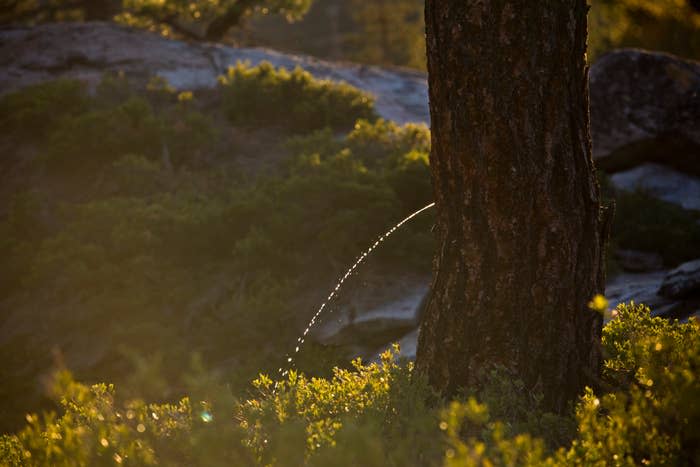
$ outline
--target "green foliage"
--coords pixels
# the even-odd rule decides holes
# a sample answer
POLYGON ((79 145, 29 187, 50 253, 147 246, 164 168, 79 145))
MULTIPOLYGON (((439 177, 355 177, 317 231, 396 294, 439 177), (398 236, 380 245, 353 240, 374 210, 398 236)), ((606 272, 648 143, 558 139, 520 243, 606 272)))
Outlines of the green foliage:
POLYGON ((351 0, 352 18, 360 30, 349 40, 353 46, 350 55, 353 59, 365 63, 402 65, 421 69, 425 69, 425 48, 423 11, 425 3, 420 0, 380 0, 369 2, 358 0, 351 0))
MULTIPOLYGON (((330 130, 294 138, 285 149, 288 160, 273 173, 253 178, 231 165, 227 139, 212 148, 216 126, 199 117, 197 97, 177 96, 162 79, 152 79, 146 91, 134 89, 122 76, 106 76, 83 111, 54 123, 45 142, 47 164, 31 166, 45 177, 37 189, 17 198, 0 224, 3 271, 11 271, 12 281, 2 281, 0 294, 14 303, 7 320, 27 323, 22 334, 7 342, 2 351, 17 356, 3 370, 2 377, 33 376, 48 369, 52 347, 66 352, 65 359, 80 379, 113 380, 127 393, 155 399, 176 397, 182 380, 179 362, 188 360, 191 352, 201 352, 207 367, 219 367, 233 387, 240 387, 261 370, 269 369, 295 339, 299 316, 311 313, 321 297, 317 292, 325 288, 394 222, 430 201, 427 159, 429 140, 427 128, 360 121, 349 135, 334 137, 330 130), (137 368, 148 368, 154 383, 133 376, 137 368), (51 332, 38 334, 32 323, 47 325, 51 332), (33 365, 23 368, 23 358, 32 359, 33 365), (162 156, 164 144, 170 157, 162 156)), ((373 264, 389 268, 414 267, 427 273, 432 252, 431 219, 426 214, 400 231, 376 254, 373 264)), ((3 386, 3 410, 19 419, 17 407, 37 406, 37 391, 22 389, 32 384, 24 377, 3 386)), ((340 357, 339 351, 316 349, 304 359, 304 367, 327 371, 340 357)))
POLYGON ((6 435, 0 438, 0 459, 5 466, 81 466, 125 464, 134 465, 249 465, 251 460, 241 443, 241 432, 228 420, 224 411, 216 411, 212 402, 201 402, 193 407, 187 397, 174 404, 149 404, 137 399, 122 402, 117 399, 113 385, 97 384, 88 386, 76 383, 66 371, 56 375, 53 391, 64 413, 59 417, 51 412, 43 416, 27 415, 27 426, 15 435, 6 435), (216 446, 215 450, 203 450, 203 444, 210 448, 216 446))
POLYGON ((660 252, 666 265, 673 266, 700 256, 700 228, 696 216, 678 206, 655 198, 643 192, 623 192, 616 195, 616 212, 612 230, 612 239, 614 244, 621 248, 655 252, 660 252))
POLYGON ((308 165, 319 165, 323 161, 337 164, 339 160, 352 161, 361 170, 371 170, 382 174, 388 184, 396 194, 405 210, 410 212, 428 204, 432 197, 432 188, 430 182, 428 155, 430 151, 430 133, 426 125, 409 124, 400 126, 390 121, 380 119, 375 122, 359 119, 350 133, 341 140, 335 138, 330 130, 317 131, 308 135, 294 137, 289 140, 288 145, 294 152, 302 155, 301 171, 308 165))
POLYGON ((344 83, 337 83, 315 79, 307 72, 298 67, 290 72, 283 68, 275 69, 269 62, 263 62, 257 66, 251 67, 239 62, 235 66, 229 67, 227 74, 220 79, 224 94, 224 106, 226 114, 231 121, 237 124, 254 125, 273 125, 297 131, 307 131, 326 127, 339 128, 350 128, 358 118, 372 119, 376 118, 373 106, 373 99, 370 95, 344 83))
MULTIPOLYGON (((391 454, 408 454, 396 447, 385 431, 393 423, 385 408, 378 421, 371 416, 379 407, 388 408, 389 414, 406 414, 394 409, 396 401, 387 403, 386 395, 399 389, 401 399, 421 408, 408 417, 400 417, 396 425, 405 428, 418 420, 424 425, 420 436, 431 436, 433 449, 420 456, 409 450, 406 463, 412 465, 606 465, 694 465, 700 457, 697 435, 692 428, 698 424, 700 392, 697 374, 700 357, 700 327, 693 321, 685 325, 650 317, 648 307, 631 304, 618 307, 614 318, 604 329, 603 341, 606 357, 605 384, 614 384, 614 391, 598 397, 589 388, 577 406, 576 421, 540 412, 537 394, 530 394, 505 368, 497 368, 484 377, 484 383, 475 392, 479 402, 473 396, 438 405, 425 384, 413 375, 411 366, 396 366, 390 353, 384 356, 382 366, 356 367, 357 373, 351 377, 338 370, 332 380, 308 380, 296 373, 278 384, 278 391, 271 391, 275 383, 263 377, 255 383, 263 388, 262 397, 246 402, 243 428, 256 427, 248 438, 258 449, 259 460, 274 462, 275 458, 263 440, 298 422, 297 431, 305 426, 322 430, 322 436, 307 428, 306 432, 313 440, 322 439, 321 449, 307 441, 306 448, 307 464, 336 459, 331 465, 352 465, 359 455, 364 465, 393 465, 391 454), (344 391, 350 391, 366 404, 343 404, 344 391), (352 423, 344 422, 342 411, 347 405, 352 423), (372 389, 371 397, 352 385, 360 381, 360 388, 372 389), (331 451, 337 456, 317 457, 331 451), (575 437, 571 425, 577 425, 575 437), (340 401, 334 405, 329 399, 340 401), (368 376, 375 381, 363 380, 368 376)), ((416 431, 400 431, 405 436, 415 436, 416 431)), ((296 454, 303 449, 299 439, 296 454)), ((412 442, 424 441, 417 437, 412 442)))
POLYGON ((43 22, 66 21, 107 21, 112 20, 128 25, 157 31, 165 36, 178 35, 190 39, 217 41, 225 37, 229 30, 240 26, 245 19, 257 13, 263 15, 274 14, 283 16, 290 22, 302 17, 311 4, 311 0, 248 0, 243 2, 235 0, 195 0, 191 1, 171 0, 92 0, 82 3, 66 0, 55 0, 48 4, 34 0, 18 0, 5 4, 0 14, 0 20, 3 24, 21 22, 32 24, 43 22))
POLYGON ((695 59, 700 58, 700 41, 697 34, 700 29, 700 12, 692 1, 684 0, 592 0, 590 15, 590 37, 589 46, 593 59, 614 48, 629 47, 660 50, 695 59))
POLYGON ((300 465, 305 458, 310 465, 404 465, 424 456, 434 455, 440 450, 427 436, 436 434, 437 421, 433 410, 428 407, 425 395, 430 393, 424 381, 412 382, 413 368, 411 364, 400 366, 395 361, 399 351, 397 347, 382 355, 381 362, 364 365, 358 360, 354 361, 352 370, 335 369, 330 379, 310 378, 292 371, 286 380, 275 382, 265 376, 260 376, 253 384, 259 392, 258 398, 246 401, 240 408, 239 418, 246 433, 246 441, 261 464, 300 465))
POLYGON ((63 173, 93 174, 126 154, 138 154, 152 160, 164 158, 174 165, 188 165, 201 158, 211 149, 216 133, 211 120, 196 110, 191 92, 188 99, 177 96, 163 79, 152 80, 146 92, 137 92, 122 75, 105 75, 99 85, 95 96, 90 96, 81 82, 66 80, 60 80, 29 87, 3 97, 0 118, 0 128, 20 144, 31 142, 45 151, 44 159, 52 172, 63 173))
POLYGON ((102 166, 106 162, 112 162, 119 156, 131 153, 138 153, 153 157, 158 153, 161 145, 159 125, 148 102, 141 98, 133 97, 115 108, 91 111, 63 121, 58 126, 49 139, 48 162, 53 170, 78 171, 102 166))
POLYGON ((398 347, 384 353, 380 362, 365 365, 356 360, 350 369, 334 369, 330 378, 310 378, 294 371, 278 382, 262 375, 253 382, 254 395, 239 404, 213 382, 193 374, 192 397, 173 405, 116 400, 112 386, 96 385, 89 387, 75 383, 63 373, 58 379, 56 397, 61 400, 64 416, 27 417, 28 425, 18 433, 0 438, 0 460, 6 465, 93 465, 120 459, 142 465, 324 465, 443 465, 447 466, 522 465, 530 466, 611 465, 695 465, 700 459, 698 436, 694 428, 700 420, 698 369, 700 362, 700 327, 693 321, 683 324, 650 317, 647 307, 631 304, 618 307, 615 318, 604 328, 603 344, 606 355, 605 382, 616 385, 600 396, 588 388, 577 406, 575 419, 550 417, 551 427, 563 430, 575 423, 577 432, 572 442, 522 431, 516 423, 527 419, 530 429, 544 424, 536 420, 538 395, 523 394, 523 386, 502 367, 484 375, 484 384, 470 396, 447 402, 437 398, 410 363, 397 363, 398 347))
POLYGON ((599 398, 588 390, 578 407, 579 439, 574 442, 566 458, 577 465, 695 465, 700 459, 698 435, 694 428, 700 421, 698 368, 700 368, 700 326, 693 320, 686 324, 671 323, 658 318, 651 318, 649 309, 642 305, 628 304, 616 308, 617 317, 604 328, 603 345, 606 353, 605 378, 619 389, 599 398))
POLYGON ((22 138, 41 138, 62 119, 84 112, 88 106, 88 99, 83 84, 78 81, 63 79, 26 87, 16 92, 0 97, 0 132, 22 138))

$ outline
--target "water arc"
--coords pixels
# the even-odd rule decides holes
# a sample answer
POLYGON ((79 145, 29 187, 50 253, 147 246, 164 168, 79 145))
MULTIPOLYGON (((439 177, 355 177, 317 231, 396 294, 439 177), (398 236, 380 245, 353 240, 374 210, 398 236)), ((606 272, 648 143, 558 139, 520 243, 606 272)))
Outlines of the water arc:
POLYGON ((423 212, 435 206, 434 202, 419 209, 403 219, 382 235, 368 248, 362 254, 340 279, 325 300, 318 309, 307 325, 301 336, 297 339, 296 346, 292 354, 286 356, 286 363, 287 369, 279 368, 277 373, 283 377, 287 376, 293 364, 294 357, 300 350, 305 341, 307 335, 325 309, 327 305, 336 295, 344 283, 352 274, 365 260, 371 252, 375 249, 398 229, 403 225, 423 212))

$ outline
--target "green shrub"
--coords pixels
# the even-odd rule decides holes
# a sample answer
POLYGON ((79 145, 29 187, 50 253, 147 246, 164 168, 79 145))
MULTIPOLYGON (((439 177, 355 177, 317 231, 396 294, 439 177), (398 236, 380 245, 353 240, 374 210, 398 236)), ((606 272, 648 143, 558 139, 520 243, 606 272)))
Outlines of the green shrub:
POLYGON ((15 435, 4 435, 0 440, 0 459, 5 466, 51 466, 132 465, 251 465, 251 458, 241 444, 239 432, 223 411, 217 411, 211 402, 197 404, 193 407, 187 397, 174 404, 147 404, 139 400, 121 402, 116 399, 113 386, 102 384, 87 386, 75 383, 67 373, 59 373, 56 379, 54 392, 62 407, 63 413, 59 418, 50 412, 41 418, 35 415, 27 415, 27 426, 15 435))
POLYGON ((615 245, 620 248, 656 252, 661 254, 667 266, 674 266, 682 262, 700 257, 700 227, 697 216, 673 204, 655 198, 642 192, 624 192, 616 195, 616 210, 612 233, 612 239, 615 245))
MULTIPOLYGON (((485 383, 474 393, 486 406, 472 396, 426 410, 426 401, 432 397, 424 383, 411 377, 411 366, 397 366, 392 359, 395 355, 385 354, 382 366, 356 367, 357 374, 349 375, 338 370, 332 380, 312 380, 294 374, 286 381, 278 382, 277 391, 271 391, 275 383, 263 377, 255 384, 263 389, 261 397, 244 405, 243 427, 248 430, 248 440, 264 462, 274 462, 273 450, 263 440, 277 437, 284 427, 295 426, 297 431, 307 426, 306 461, 312 466, 320 459, 333 465, 351 465, 359 457, 364 465, 394 465, 390 456, 401 451, 387 434, 394 413, 403 430, 420 420, 422 435, 431 437, 433 449, 422 457, 413 452, 402 465, 576 465, 695 465, 700 458, 698 435, 693 429, 700 420, 700 384, 697 375, 700 359, 700 327, 693 321, 685 325, 650 317, 648 307, 630 304, 618 307, 615 318, 604 328, 603 343, 606 355, 605 380, 615 388, 613 392, 598 397, 588 389, 577 406, 575 421, 538 411, 538 394, 531 395, 503 368, 486 375, 485 383), (409 415, 398 410, 388 394, 400 390, 400 399, 420 408, 409 415), (343 403, 346 391, 365 403, 343 403), (576 436, 568 447, 573 422, 577 425, 576 436), (406 394, 418 395, 418 401, 406 394)), ((415 442, 423 441, 413 431, 399 431, 415 442)), ((302 450, 301 441, 297 441, 296 455, 302 450)))
POLYGON ((617 316, 603 330, 603 344, 606 355, 604 376, 616 390, 600 397, 588 390, 576 411, 580 434, 567 455, 567 460, 579 465, 695 465, 700 461, 699 436, 695 429, 700 421, 700 381, 697 376, 700 365, 700 326, 693 320, 686 324, 666 321, 660 318, 651 318, 649 309, 642 305, 620 305, 616 311, 617 316))
MULTIPOLYGON (((537 395, 529 396, 504 368, 485 374, 486 384, 469 396, 450 401, 440 400, 410 365, 397 363, 398 348, 386 352, 379 363, 365 365, 355 360, 351 369, 335 369, 330 378, 310 378, 295 372, 276 382, 262 374, 253 384, 256 393, 240 404, 208 378, 193 374, 192 398, 173 405, 145 404, 137 400, 121 402, 115 398, 113 388, 103 385, 88 387, 74 383, 65 374, 60 378, 56 395, 62 402, 64 416, 46 416, 43 422, 31 415, 25 429, 0 439, 0 460, 6 465, 92 464, 119 459, 139 464, 196 465, 347 465, 444 465, 448 466, 521 465, 531 466, 610 465, 695 465, 700 459, 700 445, 695 427, 700 421, 698 367, 700 363, 700 327, 693 321, 686 324, 663 322, 658 318, 650 318, 647 307, 625 304, 616 310, 617 315, 604 329, 603 344, 606 354, 605 380, 614 386, 611 392, 597 396, 588 388, 576 408, 575 420, 550 418, 550 426, 561 428, 575 422, 577 429, 573 442, 564 441, 558 449, 532 433, 520 431, 516 422, 537 416, 537 395)), ((529 420, 530 428, 544 425, 542 420, 529 420)))
POLYGON ((341 138, 335 137, 330 129, 319 130, 306 135, 292 137, 288 140, 287 145, 293 153, 307 155, 318 154, 321 159, 332 156, 345 149, 352 153, 354 157, 364 165, 371 169, 393 167, 401 163, 403 158, 409 153, 426 154, 430 153, 430 133, 428 128, 421 124, 408 124, 401 126, 391 121, 380 119, 373 121, 360 119, 355 122, 351 131, 345 136, 341 138))
POLYGON ((26 87, 16 92, 0 97, 0 133, 22 139, 42 140, 63 118, 74 116, 83 112, 88 108, 89 102, 85 88, 81 82, 73 80, 62 79, 26 87))
POLYGON ((261 464, 298 465, 305 459, 312 465, 412 465, 421 457, 430 459, 440 452, 440 440, 431 439, 439 434, 436 414, 427 403, 432 394, 424 380, 413 376, 413 364, 397 365, 398 346, 382 355, 381 362, 364 365, 357 359, 350 370, 336 368, 329 379, 309 378, 291 371, 287 379, 275 383, 264 375, 253 382, 260 395, 255 399, 250 399, 240 406, 238 418, 246 433, 245 440, 261 464))
POLYGON ((59 171, 88 171, 114 161, 120 156, 131 153, 142 154, 152 159, 160 155, 162 144, 160 134, 160 126, 149 103, 141 98, 133 97, 118 106, 104 110, 95 110, 63 120, 52 133, 49 140, 50 148, 47 161, 52 169, 59 171))
POLYGON ((337 128, 349 128, 359 118, 376 119, 373 105, 373 97, 347 84, 315 79, 307 72, 298 67, 290 72, 283 68, 275 69, 269 62, 263 62, 257 66, 251 67, 240 62, 229 68, 227 74, 220 79, 225 113, 232 122, 239 125, 273 125, 297 131, 307 131, 326 127, 337 128))
POLYGON ((132 197, 143 197, 165 191, 168 187, 168 181, 159 163, 139 155, 127 154, 116 160, 111 166, 109 171, 110 175, 109 180, 104 183, 108 183, 107 191, 111 194, 132 197))

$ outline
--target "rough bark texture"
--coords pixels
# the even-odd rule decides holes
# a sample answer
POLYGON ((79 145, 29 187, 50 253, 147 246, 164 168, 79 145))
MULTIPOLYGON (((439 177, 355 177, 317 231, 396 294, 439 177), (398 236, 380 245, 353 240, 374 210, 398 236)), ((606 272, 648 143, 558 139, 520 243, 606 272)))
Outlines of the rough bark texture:
POLYGON ((432 147, 430 160, 438 218, 439 249, 435 259, 432 293, 423 319, 416 364, 435 388, 447 394, 477 381, 480 370, 497 363, 512 368, 531 390, 543 391, 547 408, 560 412, 596 377, 601 360, 599 344, 602 318, 586 307, 592 296, 603 291, 603 223, 599 217, 598 187, 593 172, 589 129, 587 68, 585 60, 587 29, 586 0, 426 0, 426 17, 432 147))

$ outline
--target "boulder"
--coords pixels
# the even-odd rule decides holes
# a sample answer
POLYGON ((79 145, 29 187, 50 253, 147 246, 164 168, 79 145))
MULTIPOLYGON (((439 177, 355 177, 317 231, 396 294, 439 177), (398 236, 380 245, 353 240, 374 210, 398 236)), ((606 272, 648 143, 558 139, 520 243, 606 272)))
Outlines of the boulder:
POLYGON ((415 344, 405 337, 416 334, 423 303, 429 287, 430 278, 425 276, 398 275, 386 280, 373 279, 353 293, 353 298, 329 305, 324 315, 319 317, 319 324, 311 330, 311 338, 320 343, 346 349, 352 357, 360 356, 366 358, 376 354, 381 349, 394 342, 400 342, 410 357, 415 355, 415 344))
POLYGON ((617 275, 606 283, 605 295, 609 301, 611 308, 615 308, 618 304, 633 301, 637 303, 643 303, 649 306, 655 316, 667 316, 677 308, 677 303, 671 299, 658 295, 657 292, 661 283, 669 271, 658 271, 647 273, 625 273, 617 275))
POLYGON ((643 272, 656 271, 663 268, 663 258, 659 253, 631 250, 617 249, 614 254, 618 264, 621 267, 626 271, 633 272, 643 272))
POLYGON ((668 274, 667 270, 648 273, 627 273, 621 274, 611 279, 606 286, 606 296, 610 303, 611 308, 615 308, 618 304, 633 301, 637 303, 642 303, 650 307, 653 316, 674 319, 686 320, 690 316, 697 314, 700 309, 700 300, 694 297, 678 298, 669 298, 658 293, 661 283, 668 274))
POLYGON ((611 172, 627 169, 648 161, 661 162, 684 171, 700 174, 700 63, 684 60, 669 54, 624 49, 605 54, 590 69, 590 93, 593 153, 599 167, 611 172))
POLYGON ((688 210, 700 211, 700 178, 685 174, 668 167, 653 163, 646 163, 632 169, 613 174, 609 179, 616 190, 630 191, 640 190, 665 201, 676 204, 688 210))
POLYGON ((683 264, 668 273, 665 277, 659 289, 659 295, 672 299, 682 299, 690 297, 694 295, 700 297, 700 258, 683 264))
POLYGON ((299 66, 319 78, 345 82, 376 95, 376 108, 380 116, 400 123, 413 122, 427 122, 429 118, 426 75, 420 72, 401 69, 390 69, 356 64, 327 62, 306 56, 286 54, 259 48, 240 48, 208 43, 192 43, 169 39, 153 33, 109 23, 56 23, 30 27, 0 27, 0 95, 28 85, 62 77, 80 79, 94 87, 106 72, 122 72, 131 78, 146 80, 155 75, 163 77, 178 90, 191 90, 215 87, 219 76, 226 72, 227 68, 239 61, 255 64, 265 61, 290 69, 299 66))

